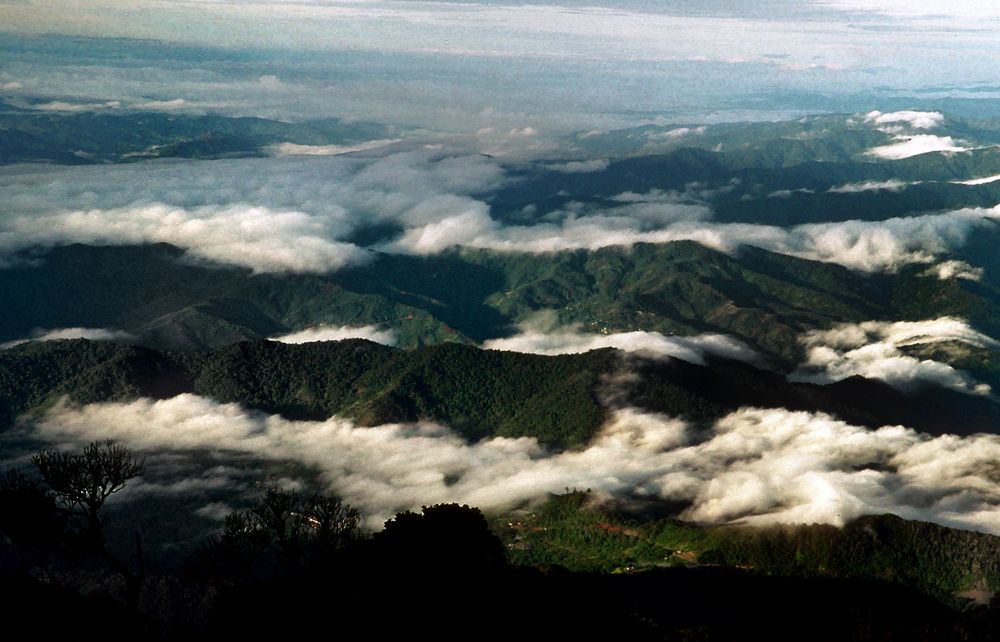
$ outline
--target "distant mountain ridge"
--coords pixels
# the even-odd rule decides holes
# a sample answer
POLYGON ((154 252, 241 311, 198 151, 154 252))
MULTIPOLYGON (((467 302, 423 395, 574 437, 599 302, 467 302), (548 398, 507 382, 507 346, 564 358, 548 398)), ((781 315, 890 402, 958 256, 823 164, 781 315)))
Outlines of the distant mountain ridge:
POLYGON ((42 162, 71 165, 130 162, 160 158, 210 159, 269 155, 267 146, 288 143, 316 146, 355 144, 394 137, 396 129, 371 122, 345 122, 334 118, 297 123, 259 118, 133 110, 74 113, 12 108, 0 111, 0 164, 42 162))

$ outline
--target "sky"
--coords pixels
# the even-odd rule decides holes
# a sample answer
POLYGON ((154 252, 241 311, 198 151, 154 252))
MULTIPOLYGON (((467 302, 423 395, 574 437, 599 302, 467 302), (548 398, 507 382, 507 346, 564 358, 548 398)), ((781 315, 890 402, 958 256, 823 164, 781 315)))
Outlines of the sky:
POLYGON ((494 126, 552 131, 621 126, 662 117, 680 122, 782 118, 802 112, 861 111, 876 107, 879 98, 968 101, 1000 99, 992 62, 1000 52, 1000 8, 988 2, 868 2, 861 0, 655 2, 624 0, 584 3, 538 0, 530 4, 483 0, 452 2, 361 0, 0 0, 0 95, 8 100, 50 99, 98 106, 116 102, 174 111, 213 111, 296 120, 332 116, 467 133, 494 126))

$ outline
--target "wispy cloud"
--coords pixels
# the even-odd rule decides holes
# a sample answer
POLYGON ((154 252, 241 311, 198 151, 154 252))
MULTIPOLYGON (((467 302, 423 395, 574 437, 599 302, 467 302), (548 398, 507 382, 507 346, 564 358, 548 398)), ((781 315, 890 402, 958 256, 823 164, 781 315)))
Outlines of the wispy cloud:
POLYGON ((272 145, 266 148, 267 152, 275 156, 332 156, 362 151, 377 149, 400 141, 400 139, 388 139, 384 140, 376 140, 354 145, 309 145, 286 142, 272 145))
POLYGON ((284 335, 269 338, 274 341, 291 344, 299 344, 324 341, 338 341, 346 339, 357 338, 365 339, 373 342, 392 346, 397 344, 398 338, 393 330, 382 329, 377 326, 370 325, 360 326, 330 326, 320 325, 284 335))
POLYGON ((94 341, 127 341, 135 338, 123 331, 114 329, 96 328, 75 327, 73 328, 41 329, 35 330, 27 337, 0 344, 0 350, 9 348, 29 342, 39 342, 70 339, 86 339, 94 341))
POLYGON ((894 270, 911 263, 933 263, 939 256, 962 249, 970 234, 990 226, 1000 215, 1000 208, 978 208, 876 221, 848 221, 787 227, 712 222, 712 209, 693 194, 655 191, 644 194, 619 194, 608 207, 573 203, 534 220, 515 225, 492 216, 488 193, 515 179, 497 159, 445 150, 374 152, 347 155, 217 161, 210 163, 154 162, 114 166, 51 169, 18 167, 0 171, 0 187, 5 193, 5 212, 0 215, 0 260, 23 248, 73 243, 110 244, 173 243, 194 257, 249 267, 257 271, 324 272, 370 260, 371 252, 349 241, 365 225, 387 225, 400 229, 398 236, 381 242, 374 249, 394 253, 435 254, 456 246, 508 252, 545 252, 691 240, 728 253, 747 245, 870 272, 894 270))
POLYGON ((759 361, 759 356, 750 348, 738 340, 721 334, 706 334, 689 337, 668 336, 655 332, 638 331, 617 333, 583 333, 578 327, 566 328, 543 329, 529 323, 522 326, 519 333, 511 337, 486 341, 482 346, 487 349, 501 350, 550 355, 581 353, 600 348, 614 348, 625 351, 655 356, 668 356, 704 366, 706 355, 754 363, 759 361))
MULTIPOLYGON (((1000 436, 990 435, 929 437, 900 426, 868 430, 819 414, 781 410, 742 409, 724 417, 707 431, 670 418, 629 409, 617 411, 586 449, 555 454, 544 451, 532 438, 494 438, 469 445, 445 427, 425 423, 360 427, 338 417, 321 422, 292 421, 245 411, 235 404, 221 405, 190 394, 168 400, 55 407, 35 425, 34 434, 45 439, 78 443, 97 438, 116 438, 139 450, 205 450, 249 454, 267 460, 294 460, 318 469, 331 489, 362 510, 368 527, 377 528, 396 511, 442 502, 459 501, 494 511, 570 488, 592 488, 596 493, 638 495, 690 503, 680 516, 707 523, 844 523, 860 515, 887 513, 1000 534, 1000 486, 995 477, 995 462, 1000 456, 1000 436)), ((206 515, 216 514, 216 508, 205 508, 206 515)))
POLYGON ((944 124, 946 118, 939 112, 932 112, 907 110, 887 113, 872 111, 866 115, 867 120, 879 126, 892 130, 887 125, 905 124, 915 129, 933 129, 944 124))
POLYGON ((153 100, 135 103, 130 106, 134 109, 156 111, 175 111, 187 109, 193 106, 189 102, 181 98, 166 100, 153 100))
POLYGON ((827 191, 830 193, 857 193, 871 191, 888 190, 886 191, 897 192, 917 183, 913 182, 907 182, 895 179, 891 179, 886 181, 867 181, 854 183, 850 183, 832 187, 827 191))
POLYGON ((984 268, 974 266, 964 261, 958 260, 949 260, 933 265, 919 275, 924 276, 934 276, 940 280, 961 279, 972 281, 981 281, 985 272, 984 268))
POLYGON ((81 103, 62 101, 52 101, 32 105, 32 108, 41 111, 64 112, 84 112, 118 109, 122 106, 120 101, 109 101, 97 103, 81 103))
POLYGON ((866 153, 881 158, 896 160, 933 152, 941 152, 950 153, 968 151, 972 148, 963 145, 950 136, 940 136, 925 134, 918 135, 897 137, 898 142, 872 148, 866 153))
POLYGON ((908 355, 903 351, 908 347, 935 344, 958 343, 978 351, 1000 351, 1000 342, 977 331, 960 319, 943 317, 932 320, 913 322, 887 322, 871 321, 858 324, 842 324, 829 329, 809 332, 802 340, 808 352, 807 360, 789 378, 793 380, 826 383, 857 375, 883 380, 901 389, 911 389, 921 384, 935 384, 969 394, 991 395, 990 386, 976 381, 968 374, 940 361, 921 359, 908 355))
POLYGON ((991 183, 1000 180, 1000 175, 993 175, 989 176, 972 179, 951 181, 954 183, 968 185, 979 185, 991 183))

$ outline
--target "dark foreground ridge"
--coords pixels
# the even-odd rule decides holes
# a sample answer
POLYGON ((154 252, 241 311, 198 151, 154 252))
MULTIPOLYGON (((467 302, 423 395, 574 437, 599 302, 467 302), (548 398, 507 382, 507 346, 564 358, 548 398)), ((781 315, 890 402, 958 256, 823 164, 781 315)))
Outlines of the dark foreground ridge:
MULTIPOLYGON (((511 523, 505 518, 492 527, 478 509, 449 503, 398 514, 373 536, 358 530, 358 513, 338 499, 270 489, 247 511, 230 514, 223 530, 181 563, 143 571, 137 599, 128 602, 116 569, 100 565, 94 551, 104 546, 101 526, 73 525, 41 485, 8 477, 0 487, 0 533, 0 632, 9 635, 70 635, 99 630, 106 640, 290 639, 325 636, 351 625, 383 636, 428 631, 437 639, 467 639, 492 629, 517 630, 526 638, 627 636, 639 640, 792 640, 851 641, 988 640, 1000 620, 1000 609, 974 605, 947 592, 972 584, 987 594, 996 587, 998 538, 880 516, 862 519, 843 530, 818 526, 765 530, 738 528, 703 529, 675 522, 627 520, 593 509, 581 492, 556 498, 511 523), (632 562, 611 573, 594 565, 598 559, 632 562), (643 563, 650 550, 661 556, 657 564, 643 563)), ((126 568, 138 564, 118 554, 126 568)))

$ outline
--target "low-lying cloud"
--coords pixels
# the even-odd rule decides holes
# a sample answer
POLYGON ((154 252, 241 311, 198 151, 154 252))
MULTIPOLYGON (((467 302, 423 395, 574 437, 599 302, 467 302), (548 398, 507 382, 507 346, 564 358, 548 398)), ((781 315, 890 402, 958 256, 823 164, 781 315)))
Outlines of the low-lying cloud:
POLYGON ((841 324, 830 329, 808 332, 802 340, 807 350, 807 359, 789 379, 799 381, 829 383, 857 375, 880 379, 900 389, 908 390, 925 383, 934 384, 968 394, 991 395, 990 386, 976 381, 970 375, 943 362, 929 359, 919 359, 905 353, 905 348, 950 343, 960 344, 974 351, 1000 351, 999 342, 975 330, 962 320, 947 316, 932 320, 913 322, 890 322, 872 321, 856 324, 841 324))
POLYGON ((984 268, 971 265, 967 262, 959 260, 948 260, 934 265, 919 274, 922 276, 933 276, 940 280, 961 279, 973 281, 981 281, 985 273, 984 268))
POLYGON ((332 326, 320 325, 280 336, 270 337, 270 340, 290 344, 299 344, 326 341, 337 341, 358 338, 367 340, 385 345, 393 346, 398 343, 398 338, 392 329, 383 329, 376 325, 354 326, 332 326))
POLYGON ((288 142, 280 143, 268 146, 265 151, 274 156, 332 156, 376 149, 400 142, 400 139, 387 139, 383 140, 375 140, 353 145, 313 145, 299 144, 288 142))
POLYGON ((120 101, 110 101, 95 103, 81 103, 62 101, 52 101, 33 105, 32 108, 40 111, 63 112, 75 113, 82 112, 112 110, 119 109, 121 105, 120 101))
POLYGON ((883 181, 868 181, 844 184, 839 186, 834 186, 827 190, 828 193, 859 193, 863 192, 884 190, 893 192, 897 192, 917 183, 913 182, 908 182, 894 179, 883 181))
POLYGON ((79 242, 98 245, 168 243, 184 248, 190 256, 218 262, 249 267, 259 272, 289 271, 296 272, 323 272, 367 261, 371 254, 355 245, 330 239, 337 234, 331 221, 292 211, 276 212, 263 207, 233 206, 222 209, 200 208, 193 210, 154 204, 123 209, 76 211, 45 216, 23 216, 4 220, 4 238, 0 236, 0 248, 7 241, 10 250, 39 245, 43 246, 71 242, 79 242))
POLYGON ((945 117, 939 112, 932 112, 906 110, 886 113, 878 111, 869 112, 866 116, 866 120, 880 126, 904 124, 915 129, 932 129, 944 125, 945 117))
POLYGON ((972 179, 951 181, 952 183, 974 186, 992 183, 1000 180, 1000 175, 993 175, 989 176, 972 179))
MULTIPOLYGON (((518 225, 492 217, 489 193, 517 179, 494 159, 442 149, 204 162, 145 162, 127 165, 75 168, 9 167, 0 172, 0 189, 5 193, 5 212, 0 215, 0 263, 18 251, 31 247, 74 243, 107 244, 172 243, 195 258, 248 267, 258 272, 325 272, 369 261, 373 249, 393 253, 435 254, 455 246, 530 253, 691 240, 728 253, 746 245, 866 271, 890 271, 911 263, 930 263, 964 245, 969 235, 1000 218, 999 208, 976 208, 878 221, 847 221, 786 227, 714 222, 712 209, 695 192, 622 193, 603 206, 574 202, 518 225), (374 225, 389 235, 368 249, 354 243, 358 232, 374 225)), ((837 189, 893 189, 890 184, 861 184, 837 189)))
POLYGON ((27 337, 10 341, 0 344, 0 350, 6 349, 29 342, 36 342, 71 339, 86 339, 94 341, 127 341, 135 338, 128 333, 120 330, 100 328, 72 327, 74 328, 40 329, 36 329, 27 337))
POLYGON ((0 218, 0 259, 26 247, 74 243, 113 244, 171 243, 184 249, 193 257, 248 267, 259 272, 324 272, 369 260, 370 252, 344 239, 366 225, 398 223, 406 227, 420 227, 484 205, 465 194, 498 187, 505 175, 494 160, 479 156, 457 156, 442 152, 402 152, 377 157, 330 156, 218 161, 210 163, 151 162, 100 168, 9 168, 0 175, 0 187, 5 193, 7 208, 0 218))
MULTIPOLYGON (((724 417, 706 432, 669 417, 626 409, 615 412, 598 436, 583 450, 550 454, 531 438, 493 438, 470 445, 445 427, 428 423, 384 425, 366 428, 336 417, 320 422, 292 421, 186 394, 167 400, 93 404, 87 406, 57 405, 34 425, 34 435, 56 442, 80 443, 99 438, 114 438, 142 451, 210 451, 273 460, 294 460, 318 469, 329 488, 363 511, 367 526, 377 528, 396 511, 441 502, 462 502, 492 510, 511 507, 571 487, 611 495, 638 495, 690 504, 679 516, 706 523, 826 523, 840 525, 860 515, 886 513, 1000 534, 1000 488, 994 466, 1000 455, 1000 435, 930 437, 900 426, 870 430, 844 423, 825 414, 744 408, 724 417)), ((205 508, 206 517, 225 512, 226 506, 205 508)))
MULTIPOLYGON (((399 240, 384 247, 390 251, 424 254, 438 252, 450 244, 500 251, 541 253, 575 249, 595 249, 611 246, 691 240, 730 254, 745 244, 807 259, 837 263, 846 267, 866 272, 891 271, 908 264, 933 262, 937 256, 960 249, 974 230, 987 227, 1000 213, 1000 209, 969 209, 924 216, 894 218, 882 221, 852 221, 804 225, 787 228, 752 224, 723 224, 700 220, 679 220, 661 225, 650 225, 648 217, 638 221, 618 208, 587 216, 568 215, 559 222, 507 227, 490 217, 486 208, 468 210, 457 216, 407 231, 399 240)), ((659 210, 663 217, 682 216, 684 212, 676 207, 659 210)))
POLYGON ((945 152, 949 153, 969 151, 971 147, 966 147, 950 136, 941 136, 926 134, 921 134, 910 136, 896 136, 897 142, 875 147, 868 150, 867 154, 881 158, 892 160, 896 160, 933 152, 945 152))
POLYGON ((526 326, 516 335, 506 338, 487 340, 482 347, 486 349, 512 351, 546 355, 575 354, 602 348, 614 348, 625 351, 660 357, 671 357, 700 365, 706 364, 706 355, 755 363, 760 358, 752 349, 734 338, 720 334, 706 334, 688 337, 680 336, 666 336, 657 332, 638 331, 603 334, 583 333, 578 327, 564 328, 548 331, 526 326))
POLYGON ((545 165, 545 169, 562 173, 572 174, 575 173, 587 173, 601 171, 607 168, 610 163, 604 159, 594 159, 583 161, 573 161, 558 163, 549 163, 545 165))

